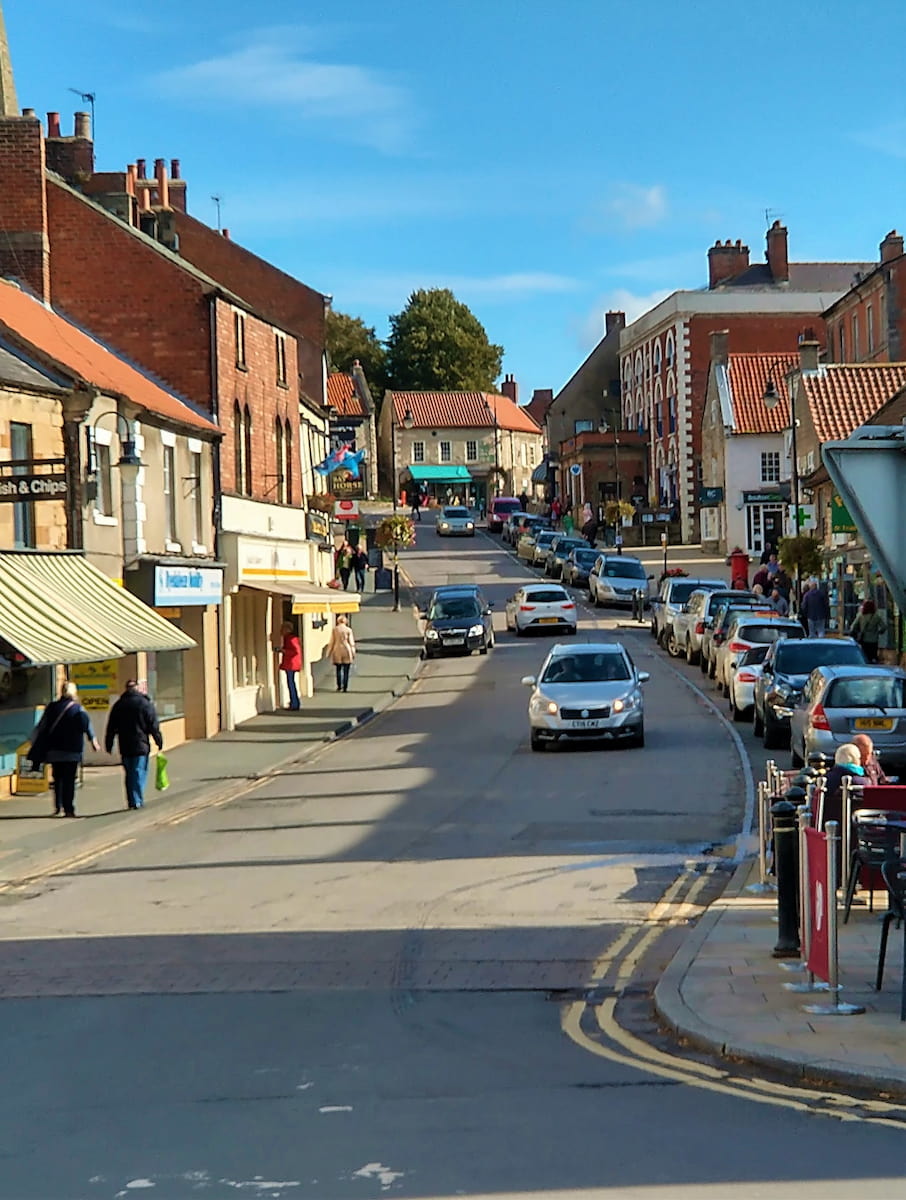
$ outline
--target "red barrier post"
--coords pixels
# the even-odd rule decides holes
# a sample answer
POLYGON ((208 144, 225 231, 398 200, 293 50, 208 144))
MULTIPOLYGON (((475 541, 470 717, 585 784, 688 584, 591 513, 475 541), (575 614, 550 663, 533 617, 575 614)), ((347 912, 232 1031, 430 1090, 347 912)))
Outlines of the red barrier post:
POLYGON ((805 830, 805 843, 807 848, 809 904, 811 912, 811 932, 809 940, 808 967, 819 978, 827 981, 828 989, 834 996, 834 1003, 826 1005, 806 1005, 803 1010, 813 1015, 853 1015, 865 1012, 864 1007, 843 1002, 839 999, 838 964, 837 881, 837 845, 839 838, 839 822, 829 821, 824 834, 812 829, 805 830))

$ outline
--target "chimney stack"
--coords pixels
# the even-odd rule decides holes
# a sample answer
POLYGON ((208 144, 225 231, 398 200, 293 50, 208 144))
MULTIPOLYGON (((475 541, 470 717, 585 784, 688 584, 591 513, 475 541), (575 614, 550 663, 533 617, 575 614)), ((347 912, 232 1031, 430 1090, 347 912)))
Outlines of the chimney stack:
POLYGON ((722 283, 737 277, 749 268, 749 248, 738 239, 734 245, 729 239, 723 244, 718 239, 708 252, 709 270, 709 288, 713 289, 722 283))
POLYGON ((512 374, 507 374, 501 386, 501 393, 509 398, 513 403, 518 405, 518 384, 512 374))
POLYGON ((710 345, 710 360, 713 365, 721 365, 725 367, 728 365, 728 354, 729 330, 721 330, 719 331, 711 331, 709 335, 710 345))
POLYGON ((155 177, 157 184, 158 206, 164 208, 169 208, 169 187, 167 170, 164 158, 155 159, 155 177))
POLYGON ((86 112, 76 112, 74 118, 74 137, 89 140, 91 139, 91 121, 90 114, 86 112))
POLYGON ((789 283, 788 238, 788 230, 779 220, 775 220, 767 232, 766 239, 766 259, 770 272, 775 283, 789 283))
POLYGON ((227 240, 231 240, 230 235, 230 230, 227 228, 223 228, 221 232, 223 238, 227 240))
POLYGON ((181 164, 180 159, 175 158, 171 160, 171 176, 172 180, 181 180, 181 164))
POLYGON ((138 158, 136 162, 138 178, 142 180, 147 179, 146 170, 146 160, 143 158, 138 158))
POLYGON ((885 237, 880 246, 880 262, 883 263, 889 262, 903 255, 904 251, 904 240, 903 236, 898 234, 896 230, 892 230, 885 237))
POLYGON ((615 329, 620 330, 625 329, 626 320, 624 312, 617 310, 610 310, 605 315, 605 336, 609 336, 615 329))
POLYGON ((59 138, 62 136, 61 131, 60 116, 59 112, 48 112, 47 117, 47 138, 59 138))
POLYGON ((803 338, 799 342, 799 369, 801 374, 814 374, 818 372, 819 364, 820 342, 803 338))

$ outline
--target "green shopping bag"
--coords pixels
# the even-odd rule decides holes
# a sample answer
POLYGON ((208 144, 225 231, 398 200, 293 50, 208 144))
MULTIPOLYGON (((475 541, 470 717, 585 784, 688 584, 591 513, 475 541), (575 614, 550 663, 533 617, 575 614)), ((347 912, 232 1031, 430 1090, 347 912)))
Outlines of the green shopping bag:
POLYGON ((155 759, 156 765, 155 784, 157 791, 163 791, 168 789, 170 785, 168 774, 168 758, 163 754, 159 752, 155 759))

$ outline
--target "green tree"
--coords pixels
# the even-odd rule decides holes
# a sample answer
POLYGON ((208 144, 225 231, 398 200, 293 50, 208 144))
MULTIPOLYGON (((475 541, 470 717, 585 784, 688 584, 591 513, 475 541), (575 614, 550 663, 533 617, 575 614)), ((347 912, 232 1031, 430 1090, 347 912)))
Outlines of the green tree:
POLYGON ((485 329, 467 306, 457 300, 450 289, 433 288, 414 291, 402 312, 390 317, 390 334, 386 344, 388 387, 395 390, 447 390, 492 391, 501 372, 503 348, 490 343, 485 329))
POLYGON ((383 343, 379 340, 373 327, 368 327, 361 318, 329 310, 326 327, 328 363, 331 371, 349 372, 355 361, 359 361, 373 395, 377 398, 386 386, 386 357, 383 343))

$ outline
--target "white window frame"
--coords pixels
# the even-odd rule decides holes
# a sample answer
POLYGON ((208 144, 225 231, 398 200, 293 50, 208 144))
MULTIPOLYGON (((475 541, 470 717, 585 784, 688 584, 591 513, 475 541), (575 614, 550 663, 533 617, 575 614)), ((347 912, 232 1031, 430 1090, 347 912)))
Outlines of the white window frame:
POLYGON ((161 437, 163 453, 162 458, 162 492, 164 503, 165 533, 165 546, 168 551, 180 551, 182 547, 178 540, 178 466, 177 453, 174 436, 167 437, 163 431, 161 437))
POLYGON ((760 478, 762 484, 772 484, 781 482, 781 455, 779 451, 762 451, 760 461, 760 478))
POLYGON ((466 450, 466 462, 478 462, 478 447, 477 440, 473 439, 468 439, 465 444, 466 450))
POLYGON ((412 446, 412 463, 425 463, 425 441, 413 441, 412 446))
POLYGON ((119 523, 115 513, 113 489, 112 430, 96 428, 92 432, 96 490, 92 514, 93 524, 101 526, 115 526, 119 523), (103 497, 105 492, 108 499, 107 505, 104 504, 103 497))
POLYGON ((443 439, 438 442, 439 462, 443 464, 448 464, 452 462, 452 441, 443 439))

